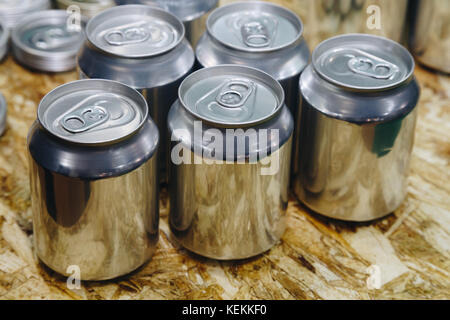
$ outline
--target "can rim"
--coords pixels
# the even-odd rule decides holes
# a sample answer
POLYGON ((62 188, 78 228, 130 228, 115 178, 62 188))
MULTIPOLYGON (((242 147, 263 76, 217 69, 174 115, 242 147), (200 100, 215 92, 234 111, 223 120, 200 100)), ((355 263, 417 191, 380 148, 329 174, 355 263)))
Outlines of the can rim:
MULTIPOLYGON (((40 8, 41 6, 45 6, 47 9, 50 4, 50 0, 29 0, 28 3, 29 5, 24 7, 22 6, 17 6, 9 8, 4 9, 3 14, 8 15, 18 15, 26 13, 28 13, 34 9, 40 8)), ((2 12, 1 8, 0 12, 2 12)))
POLYGON ((348 33, 329 38, 323 41, 313 50, 311 58, 311 63, 315 72, 326 81, 334 85, 350 90, 367 92, 382 91, 394 88, 410 81, 414 77, 415 63, 414 58, 406 48, 397 42, 388 38, 371 34, 357 33, 348 33), (366 38, 370 38, 380 40, 389 43, 400 50, 409 59, 410 69, 404 77, 396 82, 385 85, 369 87, 349 85, 347 85, 323 73, 317 65, 317 62, 321 55, 320 49, 330 44, 330 42, 351 37, 366 38))
MULTIPOLYGON (((67 18, 66 10, 54 9, 52 10, 45 10, 36 12, 29 15, 22 20, 18 26, 14 28, 11 34, 12 44, 13 49, 19 50, 19 55, 28 54, 33 58, 55 61, 57 60, 66 66, 66 59, 75 60, 71 63, 67 63, 73 67, 69 68, 63 67, 64 70, 74 68, 76 63, 75 58, 79 48, 65 51, 55 52, 40 50, 27 46, 21 41, 20 36, 21 32, 27 27, 29 22, 43 20, 44 22, 42 25, 46 25, 44 19, 47 17, 56 18, 67 18)), ((37 63, 36 64, 29 60, 21 62, 39 70, 52 71, 54 69, 46 64, 40 63, 41 61, 37 63)), ((82 16, 81 24, 82 22, 82 29, 80 32, 84 33, 84 27, 86 24, 86 18, 82 16)), ((61 68, 55 67, 58 72, 61 68)), ((81 48, 83 42, 81 40, 80 46, 81 48)))
POLYGON ((238 51, 254 53, 264 53, 277 51, 288 47, 292 45, 302 38, 304 30, 304 26, 299 16, 289 9, 277 4, 269 2, 257 1, 240 1, 238 2, 234 2, 224 6, 219 7, 212 11, 208 17, 206 23, 206 32, 216 41, 225 46, 238 51), (258 48, 247 48, 241 47, 231 44, 225 42, 215 36, 212 28, 216 18, 219 19, 222 15, 222 11, 230 10, 234 7, 245 6, 251 6, 254 5, 261 7, 271 7, 279 12, 283 12, 285 17, 289 16, 293 19, 298 26, 299 30, 297 36, 292 40, 282 45, 276 47, 272 47, 264 49, 258 48))
POLYGON ((236 128, 254 126, 268 121, 280 113, 283 108, 285 101, 285 93, 280 83, 269 74, 259 69, 251 67, 231 64, 223 64, 211 67, 203 68, 192 73, 182 81, 178 89, 178 99, 185 110, 194 117, 206 122, 206 123, 225 128, 236 128), (184 101, 183 96, 183 92, 189 81, 195 77, 202 73, 213 73, 217 75, 216 70, 225 68, 231 70, 231 68, 243 70, 248 69, 246 74, 261 75, 260 80, 269 86, 275 85, 277 88, 279 99, 278 105, 272 112, 263 118, 257 119, 256 120, 230 124, 224 121, 216 121, 200 115, 189 108, 184 101))
MULTIPOLYGON (((143 95, 136 90, 120 82, 112 80, 102 79, 84 79, 82 80, 78 80, 66 83, 55 88, 46 94, 41 100, 37 109, 37 119, 40 124, 48 133, 65 141, 81 145, 94 146, 118 142, 123 140, 131 136, 139 130, 146 122, 149 115, 149 107, 143 95), (142 118, 138 126, 132 131, 122 136, 111 139, 98 140, 94 142, 81 142, 71 138, 57 134, 47 126, 46 122, 43 119, 43 114, 55 99, 60 98, 64 91, 78 83, 86 83, 88 82, 94 82, 102 84, 110 90, 115 86, 117 87, 121 87, 130 92, 133 92, 143 105, 145 105, 142 118), (59 91, 63 91, 62 93, 58 95, 59 91)), ((69 90, 65 93, 75 92, 78 90, 69 90)), ((92 86, 90 86, 91 90, 92 86)))
POLYGON ((146 5, 134 4, 132 5, 127 5, 112 7, 105 10, 99 13, 89 20, 86 26, 85 31, 87 40, 97 49, 108 54, 118 57, 131 59, 136 58, 142 58, 151 57, 163 54, 170 51, 176 47, 184 40, 186 31, 183 23, 178 17, 171 13, 163 9, 156 6, 146 5), (170 45, 158 51, 147 54, 121 54, 113 52, 108 51, 98 46, 92 37, 92 30, 96 21, 109 14, 111 14, 111 12, 120 11, 122 15, 122 10, 130 10, 132 9, 137 9, 154 11, 159 12, 159 14, 166 17, 165 21, 170 21, 167 19, 172 19, 172 23, 174 21, 179 25, 173 25, 176 29, 180 30, 179 38, 170 45))

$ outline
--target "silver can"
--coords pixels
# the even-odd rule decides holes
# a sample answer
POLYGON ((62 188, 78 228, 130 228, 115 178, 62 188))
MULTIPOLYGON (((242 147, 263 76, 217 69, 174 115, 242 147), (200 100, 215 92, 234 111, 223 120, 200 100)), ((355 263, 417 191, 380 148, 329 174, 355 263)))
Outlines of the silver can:
POLYGON ((414 75, 414 59, 406 49, 397 43, 382 37, 360 34, 351 34, 332 38, 321 43, 313 52, 311 65, 306 68, 300 79, 301 101, 301 121, 299 137, 300 155, 298 161, 299 171, 295 178, 294 189, 297 196, 305 205, 317 212, 332 218, 355 221, 368 221, 387 215, 399 207, 406 194, 408 168, 413 145, 417 111, 416 105, 419 97, 419 87, 414 75))
POLYGON ((69 14, 62 10, 46 10, 31 14, 24 18, 21 22, 12 32, 12 51, 17 61, 26 66, 36 70, 48 72, 60 72, 72 70, 76 67, 76 55, 85 40, 85 36, 84 29, 86 24, 84 20, 77 21, 72 21, 69 14))
POLYGON ((157 5, 174 14, 183 22, 186 30, 186 37, 190 42, 193 47, 195 47, 199 39, 205 30, 205 25, 208 14, 215 8, 218 6, 218 0, 144 0, 116 0, 116 3, 120 5, 129 4, 138 4, 157 5))
POLYGON ((0 137, 4 132, 6 127, 7 109, 7 104, 5 99, 1 93, 0 94, 0 137))
POLYGON ((58 8, 63 9, 70 9, 68 10, 74 13, 77 12, 82 15, 88 18, 91 18, 100 12, 108 8, 115 6, 114 0, 56 0, 56 4, 58 8))
POLYGON ((151 258, 158 240, 159 208, 156 153, 159 141, 158 129, 148 114, 148 108, 144 98, 136 90, 117 82, 106 80, 80 80, 57 87, 43 98, 38 107, 38 118, 31 128, 28 137, 28 148, 30 156, 30 173, 35 249, 38 256, 47 266, 64 275, 78 271, 82 280, 103 280, 117 277, 133 271, 151 258))
POLYGON ((0 20, 8 29, 12 29, 22 22, 22 19, 26 17, 28 14, 33 13, 38 11, 50 9, 51 5, 50 0, 0 0, 0 20))
POLYGON ((446 73, 450 73, 450 0, 431 0, 425 1, 415 0, 411 2, 411 22, 409 38, 409 46, 414 55, 422 64, 446 73))
POLYGON ((5 25, 0 21, 0 60, 1 62, 6 55, 8 51, 9 39, 9 32, 5 25))
MULTIPOLYGON (((238 64, 257 68, 268 73, 282 84, 285 92, 285 102, 294 117, 296 131, 298 127, 298 107, 299 101, 298 82, 301 73, 307 65, 310 57, 309 49, 303 37, 303 25, 301 21, 293 12, 274 4, 258 1, 233 3, 217 9, 212 12, 207 21, 207 31, 200 40, 196 49, 197 60, 202 67, 209 67, 222 64, 238 64)), ((296 141, 297 133, 294 133, 293 159, 297 158, 296 141)), ((293 167, 293 173, 297 169, 293 167)))
POLYGON ((186 78, 179 88, 179 99, 170 109, 168 121, 172 144, 169 191, 170 201, 169 221, 172 232, 181 245, 191 251, 210 258, 229 260, 248 258, 269 250, 280 238, 285 230, 293 123, 292 115, 284 103, 284 93, 280 84, 268 74, 256 69, 234 65, 224 65, 199 70, 186 78))
POLYGON ((179 84, 192 70, 195 59, 193 51, 189 43, 184 38, 184 27, 180 20, 173 15, 157 7, 141 5, 128 5, 109 9, 99 14, 90 20, 86 28, 87 42, 78 55, 78 65, 81 78, 98 78, 115 80, 126 84, 138 90, 146 97, 150 110, 151 116, 158 125, 161 136, 160 156, 161 180, 166 182, 167 155, 168 151, 167 138, 167 115, 170 107, 177 98, 177 92, 179 84))

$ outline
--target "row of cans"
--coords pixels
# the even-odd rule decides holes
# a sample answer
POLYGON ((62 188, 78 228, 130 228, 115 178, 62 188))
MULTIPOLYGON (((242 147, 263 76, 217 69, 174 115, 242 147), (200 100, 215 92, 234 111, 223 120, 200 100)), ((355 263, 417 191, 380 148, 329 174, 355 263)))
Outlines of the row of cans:
POLYGON ((226 260, 244 259, 263 253, 279 241, 286 227, 286 214, 290 179, 297 198, 314 211, 333 218, 355 221, 373 220, 394 211, 405 198, 410 155, 413 145, 419 88, 414 76, 414 59, 408 51, 396 42, 381 37, 359 34, 338 36, 322 42, 311 55, 303 36, 303 24, 295 14, 283 7, 265 2, 243 2, 218 8, 207 18, 207 31, 199 40, 195 54, 187 40, 183 23, 167 11, 150 6, 132 5, 107 9, 90 20, 86 27, 86 41, 77 58, 80 80, 58 87, 44 97, 38 108, 38 118, 28 135, 35 245, 39 257, 50 267, 65 275, 68 265, 79 265, 83 279, 94 280, 113 278, 136 269, 152 257, 158 237, 160 179, 168 176, 169 199, 169 225, 175 239, 188 250, 210 258, 226 260), (195 61, 201 69, 192 73, 195 61))

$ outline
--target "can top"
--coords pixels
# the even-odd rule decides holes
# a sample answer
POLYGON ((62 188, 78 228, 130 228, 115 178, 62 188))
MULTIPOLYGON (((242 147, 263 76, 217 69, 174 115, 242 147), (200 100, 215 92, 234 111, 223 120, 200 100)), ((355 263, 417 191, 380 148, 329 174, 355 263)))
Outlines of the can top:
POLYGON ((296 14, 289 10, 280 6, 271 3, 258 1, 233 3, 216 9, 209 15, 207 22, 207 31, 214 39, 226 46, 237 50, 249 52, 264 52, 275 51, 286 47, 296 42, 302 35, 303 29, 303 25, 300 19, 296 14))
POLYGON ((350 89, 356 90, 373 91, 383 90, 395 87, 412 78, 414 70, 414 60, 410 53, 401 45, 391 40, 377 36, 365 34, 347 34, 334 37, 324 41, 317 46, 312 55, 312 64, 315 71, 323 78, 333 84, 350 89))
POLYGON ((37 8, 45 7, 49 1, 47 0, 0 0, 0 11, 1 13, 12 14, 21 13, 30 11, 30 9, 37 8))
POLYGON ((133 58, 148 57, 164 53, 174 48, 183 40, 185 32, 184 26, 178 18, 162 9, 154 6, 138 5, 126 5, 108 9, 100 13, 90 20, 86 28, 88 40, 97 48, 106 52, 120 57, 133 58))
POLYGON ((29 15, 22 19, 20 25, 13 29, 12 34, 13 45, 23 52, 27 53, 29 58, 35 60, 35 63, 28 61, 31 64, 36 64, 37 69, 48 59, 55 63, 69 59, 73 60, 84 40, 84 31, 85 21, 72 21, 65 10, 46 10, 44 11, 39 11, 29 15))
POLYGON ((186 78, 179 87, 179 95, 180 101, 186 110, 198 118, 220 126, 248 126, 264 122, 277 114, 284 104, 284 92, 280 84, 268 74, 253 68, 235 65, 220 65, 214 67, 206 68, 195 72, 186 78))
POLYGON ((59 86, 46 95, 41 101, 38 108, 38 119, 42 126, 53 135, 70 142, 93 145, 109 143, 118 141, 134 133, 141 127, 148 117, 148 106, 143 96, 135 90, 121 83, 109 80, 91 79, 75 81, 59 86))

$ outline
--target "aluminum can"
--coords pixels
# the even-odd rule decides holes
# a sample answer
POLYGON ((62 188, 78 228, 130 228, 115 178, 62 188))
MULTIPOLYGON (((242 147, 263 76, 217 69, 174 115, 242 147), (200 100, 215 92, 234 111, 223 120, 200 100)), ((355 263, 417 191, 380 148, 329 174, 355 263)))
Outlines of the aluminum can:
POLYGON ((6 101, 2 94, 0 92, 0 136, 4 133, 6 126, 7 110, 7 106, 6 101))
POLYGON ((412 52, 419 62, 427 66, 445 73, 450 73, 450 0, 436 0, 424 1, 412 0, 411 3, 410 19, 411 23, 409 37, 409 46, 412 52))
POLYGON ((85 20, 76 21, 72 21, 69 14, 62 10, 46 10, 31 14, 24 18, 21 22, 12 32, 12 51, 17 61, 26 66, 36 70, 47 72, 60 72, 72 70, 76 67, 76 55, 85 40, 85 20))
POLYGON ((136 90, 117 82, 106 80, 79 80, 58 87, 46 95, 39 104, 37 121, 32 125, 28 137, 28 145, 30 165, 31 201, 32 205, 35 249, 38 256, 46 265, 61 274, 66 275, 77 273, 82 280, 103 280, 117 277, 133 271, 151 258, 158 240, 159 206, 156 153, 159 142, 158 128, 149 116, 146 101, 136 90))
POLYGON ((218 0, 143 0, 116 0, 116 3, 120 5, 129 4, 139 4, 156 5, 161 7, 177 16, 183 23, 186 31, 185 35, 193 47, 195 47, 199 39, 205 30, 205 24, 209 13, 218 6, 218 0))
POLYGON ((0 21, 0 60, 1 62, 6 55, 8 51, 9 39, 9 32, 5 25, 0 21))
POLYGON ((177 98, 177 90, 181 82, 192 70, 195 59, 193 51, 189 43, 184 38, 184 27, 180 20, 173 15, 157 7, 141 5, 129 5, 107 9, 90 20, 86 28, 87 41, 78 56, 78 65, 81 78, 98 78, 115 80, 128 85, 140 91, 146 99, 150 108, 151 116, 157 124, 161 135, 160 157, 161 181, 167 181, 167 155, 168 151, 167 136, 167 115, 170 107, 177 98))
POLYGON ((406 49, 397 43, 382 37, 362 34, 350 34, 334 37, 321 43, 312 53, 312 62, 305 70, 300 79, 301 101, 301 121, 299 137, 299 171, 295 178, 294 185, 295 194, 310 209, 332 218, 354 221, 367 221, 382 217, 396 210, 402 202, 406 194, 408 168, 413 145, 417 111, 416 105, 419 97, 419 87, 414 75, 414 59, 406 49))
POLYGON ((389 38, 398 42, 403 42, 408 8, 408 0, 397 0, 393 1, 387 0, 292 0, 292 9, 300 16, 307 28, 304 35, 312 49, 321 42, 331 37, 342 34, 353 33, 364 33, 377 35, 389 38))
POLYGON ((0 20, 8 29, 12 29, 22 22, 22 19, 26 17, 28 14, 36 12, 41 10, 45 10, 50 9, 51 5, 50 0, 0 0, 0 20))
MULTIPOLYGON (((299 97, 298 86, 299 76, 307 65, 310 57, 309 49, 303 37, 303 25, 300 19, 291 11, 275 4, 258 1, 249 1, 233 3, 219 8, 211 13, 207 21, 207 30, 198 43, 196 50, 197 60, 202 67, 209 67, 222 64, 238 64, 257 68, 268 73, 282 84, 285 92, 285 101, 293 116, 296 131, 299 125, 298 112, 299 97)), ((295 150, 297 133, 294 133, 293 159, 296 159, 298 151, 295 150)), ((297 169, 293 167, 293 173, 297 169)))
POLYGON ((88 18, 91 18, 100 12, 108 8, 115 6, 114 0, 56 0, 56 4, 58 8, 63 9, 68 9, 73 12, 77 12, 82 15, 88 18))
POLYGON ((210 258, 229 260, 248 258, 269 250, 280 238, 285 230, 288 195, 291 148, 293 129, 293 117, 284 103, 284 93, 280 84, 268 74, 257 69, 235 65, 223 65, 199 70, 186 78, 179 88, 179 98, 170 109, 168 123, 172 143, 169 192, 170 202, 169 224, 174 236, 182 246, 193 252, 210 258))

